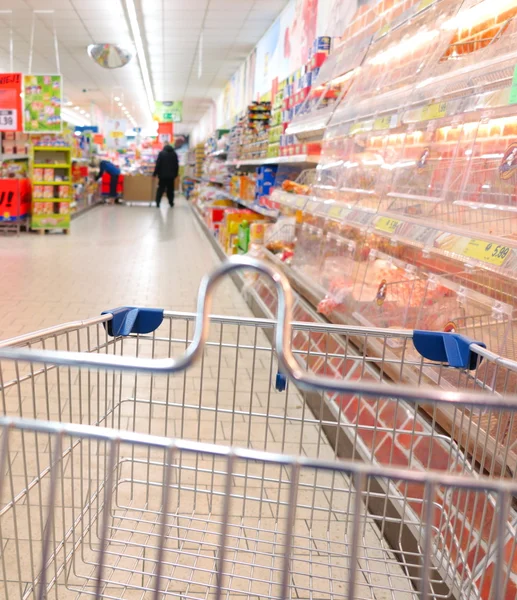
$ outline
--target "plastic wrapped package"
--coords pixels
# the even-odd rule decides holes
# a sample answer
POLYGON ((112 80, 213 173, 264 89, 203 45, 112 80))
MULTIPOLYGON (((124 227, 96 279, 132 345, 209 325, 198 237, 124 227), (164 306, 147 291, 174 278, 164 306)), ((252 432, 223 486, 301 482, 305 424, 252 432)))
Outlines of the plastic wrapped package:
POLYGON ((322 265, 319 284, 326 290, 325 298, 318 304, 318 312, 327 316, 336 310, 349 312, 353 309, 348 303, 352 297, 352 292, 355 280, 357 266, 356 255, 356 242, 331 232, 328 232, 325 237, 325 243, 323 248, 322 265))
POLYGON ((324 230, 308 223, 304 223, 299 229, 297 235, 296 247, 292 262, 292 266, 314 281, 318 282, 321 274, 321 263, 325 240, 324 234, 324 230))

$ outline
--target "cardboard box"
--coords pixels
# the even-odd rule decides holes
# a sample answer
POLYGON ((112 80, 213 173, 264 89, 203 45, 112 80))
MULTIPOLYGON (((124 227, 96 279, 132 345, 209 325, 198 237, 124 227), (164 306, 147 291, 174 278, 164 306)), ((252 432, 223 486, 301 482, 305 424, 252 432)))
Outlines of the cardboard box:
POLYGON ((138 202, 147 202, 154 201, 156 193, 156 186, 155 181, 151 176, 145 175, 126 175, 124 179, 124 190, 123 197, 125 201, 138 202))

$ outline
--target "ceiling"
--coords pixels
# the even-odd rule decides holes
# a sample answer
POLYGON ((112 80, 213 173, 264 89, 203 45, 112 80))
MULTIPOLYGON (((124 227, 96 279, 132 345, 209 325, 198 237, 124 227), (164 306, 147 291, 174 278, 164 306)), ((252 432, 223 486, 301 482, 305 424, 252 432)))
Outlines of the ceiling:
MULTIPOLYGON (((284 7, 289 0, 134 0, 154 96, 155 100, 184 100, 184 124, 176 129, 184 133, 192 128, 284 7)), ((134 48, 125 0, 0 0, 0 70, 10 70, 9 33, 12 21, 15 71, 28 72, 31 28, 35 17, 35 38, 32 73, 57 73, 54 41, 52 33, 55 24, 59 48, 60 68, 64 78, 65 97, 71 103, 70 110, 84 111, 83 118, 87 118, 93 101, 108 116, 120 116, 120 110, 113 98, 118 96, 139 124, 147 128, 151 123, 149 105, 138 60, 134 58, 125 68, 106 71, 91 61, 85 49, 91 43, 115 43, 134 48), (34 13, 34 11, 51 11, 46 13, 34 13)))

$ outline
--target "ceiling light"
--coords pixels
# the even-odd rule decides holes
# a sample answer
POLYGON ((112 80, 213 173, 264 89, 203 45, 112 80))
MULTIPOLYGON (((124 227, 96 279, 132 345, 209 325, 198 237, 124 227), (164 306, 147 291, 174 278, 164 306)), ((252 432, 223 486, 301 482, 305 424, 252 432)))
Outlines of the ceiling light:
POLYGON ((85 115, 86 117, 90 117, 90 113, 86 112, 85 115))
POLYGON ((118 106, 122 107, 123 106, 122 102, 118 102, 118 106))
POLYGON ((126 4, 131 30, 136 48, 142 76, 151 114, 154 112, 154 97, 147 62, 136 11, 134 0, 126 0, 126 4))
POLYGON ((83 115, 87 114, 86 113, 86 111, 84 110, 80 110, 80 113, 83 115))
POLYGON ((115 95, 114 99, 117 103, 118 102, 120 101, 120 97, 116 96, 115 95))
POLYGON ((80 110, 80 107, 79 106, 75 106, 74 109, 78 111, 80 110))

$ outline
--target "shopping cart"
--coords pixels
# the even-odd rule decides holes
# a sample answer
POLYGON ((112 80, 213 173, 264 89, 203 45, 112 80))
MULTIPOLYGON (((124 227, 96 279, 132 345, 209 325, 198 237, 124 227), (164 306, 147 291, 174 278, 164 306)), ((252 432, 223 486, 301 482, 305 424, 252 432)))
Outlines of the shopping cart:
POLYGON ((0 394, 4 416, 0 418, 0 591, 2 598, 146 598, 216 599, 295 598, 308 599, 515 598, 516 492, 515 398, 509 395, 516 380, 517 365, 460 336, 291 322, 292 296, 284 276, 273 268, 247 257, 233 257, 202 283, 197 315, 130 308, 118 309, 86 321, 61 325, 0 343, 0 394), (224 274, 245 266, 275 281, 279 295, 279 321, 208 316, 215 285, 224 274), (456 373, 456 389, 390 384, 392 370, 419 372, 423 383, 427 369, 456 373), (390 355, 388 341, 396 338, 407 350, 402 359, 390 355), (372 338, 382 352, 366 351, 372 338), (409 348, 421 351, 416 359, 409 348))

